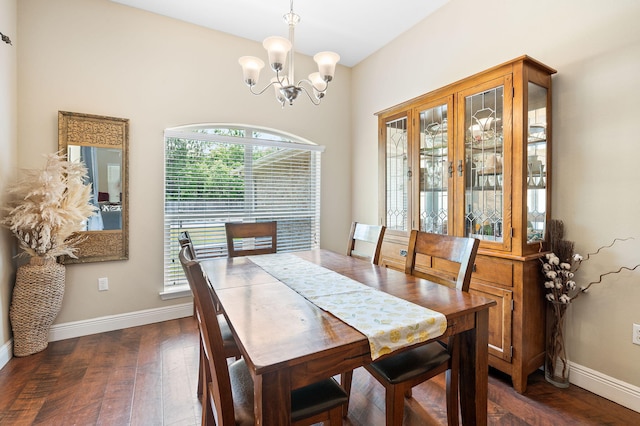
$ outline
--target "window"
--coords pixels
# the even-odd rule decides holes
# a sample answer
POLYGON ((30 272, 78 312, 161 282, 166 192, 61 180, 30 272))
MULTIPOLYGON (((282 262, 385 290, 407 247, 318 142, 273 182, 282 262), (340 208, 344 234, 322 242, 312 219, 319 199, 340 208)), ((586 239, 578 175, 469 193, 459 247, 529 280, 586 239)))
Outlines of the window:
POLYGON ((227 257, 225 222, 278 221, 278 251, 295 251, 319 248, 320 220, 320 154, 325 148, 293 136, 271 130, 228 125, 224 126, 192 126, 165 130, 165 180, 164 235, 165 293, 172 293, 187 284, 178 257, 179 249, 178 236, 181 231, 188 231, 199 257, 227 257))

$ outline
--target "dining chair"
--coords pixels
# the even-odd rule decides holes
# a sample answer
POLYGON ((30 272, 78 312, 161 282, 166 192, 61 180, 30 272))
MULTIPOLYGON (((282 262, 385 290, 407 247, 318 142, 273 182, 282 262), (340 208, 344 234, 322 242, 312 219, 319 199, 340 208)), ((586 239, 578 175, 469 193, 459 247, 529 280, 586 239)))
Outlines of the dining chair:
MULTIPOLYGON (((378 266, 384 234, 386 229, 385 225, 375 225, 365 224, 354 221, 351 226, 348 241, 346 255, 368 261, 378 266)), ((350 398, 350 394, 353 372, 352 370, 340 374, 340 382, 350 398)), ((348 404, 347 403, 343 414, 346 418, 348 410, 348 404)))
POLYGON ((179 243, 181 248, 186 247, 187 247, 190 252, 190 257, 194 259, 198 258, 197 257, 194 245, 193 244, 192 240, 188 231, 183 231, 179 233, 178 241, 179 243))
MULTIPOLYGON (((231 358, 240 359, 242 355, 240 350, 236 342, 223 314, 214 308, 221 332, 224 353, 226 358, 231 358)), ((202 322, 202 314, 199 310, 196 300, 196 296, 192 282, 193 280, 190 275, 191 271, 187 266, 192 263, 198 263, 188 246, 183 246, 179 254, 179 258, 183 269, 192 292, 194 296, 194 305, 195 309, 194 314, 200 329, 202 322)), ((206 379, 205 374, 206 370, 204 364, 204 348, 200 340, 200 348, 199 367, 197 389, 197 395, 202 396, 203 388, 206 379)), ((214 303, 214 306, 219 306, 219 303, 214 303)))
POLYGON ((354 221, 351 226, 348 242, 347 255, 369 261, 378 266, 382 244, 386 228, 384 225, 372 225, 359 223, 354 221), (367 246, 366 248, 373 248, 371 253, 362 251, 362 246, 367 246))
MULTIPOLYGON (((223 426, 234 425, 254 425, 254 388, 253 379, 244 359, 227 364, 221 329, 214 312, 214 297, 200 264, 195 261, 184 261, 187 270, 201 317, 200 337, 203 343, 207 382, 205 391, 202 398, 202 424, 223 426)), ((329 378, 292 391, 291 396, 291 418, 294 425, 308 425, 329 420, 330 425, 342 425, 342 406, 347 402, 347 395, 333 378, 329 378)))
POLYGON ((268 222, 236 223, 229 222, 225 223, 225 227, 228 252, 228 257, 233 257, 271 253, 275 253, 277 248, 277 222, 272 221, 268 222))
MULTIPOLYGON (((447 418, 449 426, 459 424, 458 400, 460 344, 458 335, 448 339, 446 344, 441 341, 437 341, 413 348, 374 362, 364 367, 385 387, 386 426, 401 425, 404 413, 404 398, 411 398, 411 388, 441 373, 446 371, 446 384, 447 418)), ((469 291, 472 270, 479 244, 478 239, 435 234, 412 230, 410 236, 405 271, 406 273, 466 292, 469 291), (448 270, 454 271, 454 264, 459 265, 457 272, 448 274, 432 273, 430 269, 445 263, 448 270), (419 255, 421 262, 419 266, 415 261, 419 255), (421 267, 424 262, 428 267, 421 267)))
MULTIPOLYGON (((196 251, 188 231, 183 231, 179 233, 178 241, 181 248, 187 247, 190 258, 195 259, 197 258, 196 251)), ((195 299, 193 305, 193 315, 196 316, 196 310, 195 299)))

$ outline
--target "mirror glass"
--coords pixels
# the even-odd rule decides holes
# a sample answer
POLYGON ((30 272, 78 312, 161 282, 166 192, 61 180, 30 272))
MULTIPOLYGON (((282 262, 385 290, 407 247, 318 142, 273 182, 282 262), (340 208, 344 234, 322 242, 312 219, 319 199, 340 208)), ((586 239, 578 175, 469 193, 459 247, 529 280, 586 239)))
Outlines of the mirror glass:
POLYGON ((121 193, 122 185, 121 169, 122 165, 122 149, 92 147, 88 146, 68 145, 67 154, 70 161, 82 162, 86 165, 88 173, 88 182, 92 185, 93 193, 91 202, 98 208, 96 214, 89 218, 85 226, 85 231, 117 230, 122 228, 122 197, 121 193))
POLYGON ((91 202, 96 206, 97 211, 85 224, 84 238, 76 253, 77 259, 66 257, 62 259, 62 263, 79 263, 128 259, 128 210, 127 199, 128 192, 127 183, 128 119, 59 111, 59 149, 67 154, 69 161, 82 161, 88 169, 88 181, 92 186, 93 193, 91 202))

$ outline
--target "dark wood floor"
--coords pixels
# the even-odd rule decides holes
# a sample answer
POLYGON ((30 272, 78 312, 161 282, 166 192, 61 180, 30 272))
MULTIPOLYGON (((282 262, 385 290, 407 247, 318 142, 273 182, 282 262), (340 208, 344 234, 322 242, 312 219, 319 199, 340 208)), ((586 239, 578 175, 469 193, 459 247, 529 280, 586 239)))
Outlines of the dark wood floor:
MULTIPOLYGON (((200 404, 195 395, 198 351, 198 339, 195 321, 191 317, 172 321, 51 343, 44 352, 22 358, 13 358, 0 372, 0 425, 196 425, 200 423, 200 404)), ((508 378, 492 369, 489 382, 489 425, 640 425, 640 414, 574 386, 561 390, 546 383, 541 373, 531 375, 527 392, 523 395, 516 394, 510 386, 508 378)), ((384 389, 361 368, 355 371, 349 415, 344 426, 372 426, 384 424, 384 389)), ((446 425, 443 376, 438 378, 414 388, 413 399, 407 400, 405 407, 405 425, 446 425)))

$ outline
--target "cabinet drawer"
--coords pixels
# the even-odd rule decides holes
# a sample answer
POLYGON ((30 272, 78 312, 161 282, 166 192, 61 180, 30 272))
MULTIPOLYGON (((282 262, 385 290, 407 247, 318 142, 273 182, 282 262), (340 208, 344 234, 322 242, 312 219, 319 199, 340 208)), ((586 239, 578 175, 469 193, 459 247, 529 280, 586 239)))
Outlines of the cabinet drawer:
POLYGON ((472 280, 477 281, 482 281, 509 287, 513 287, 513 263, 507 260, 482 256, 480 255, 476 256, 474 271, 472 275, 472 280))

